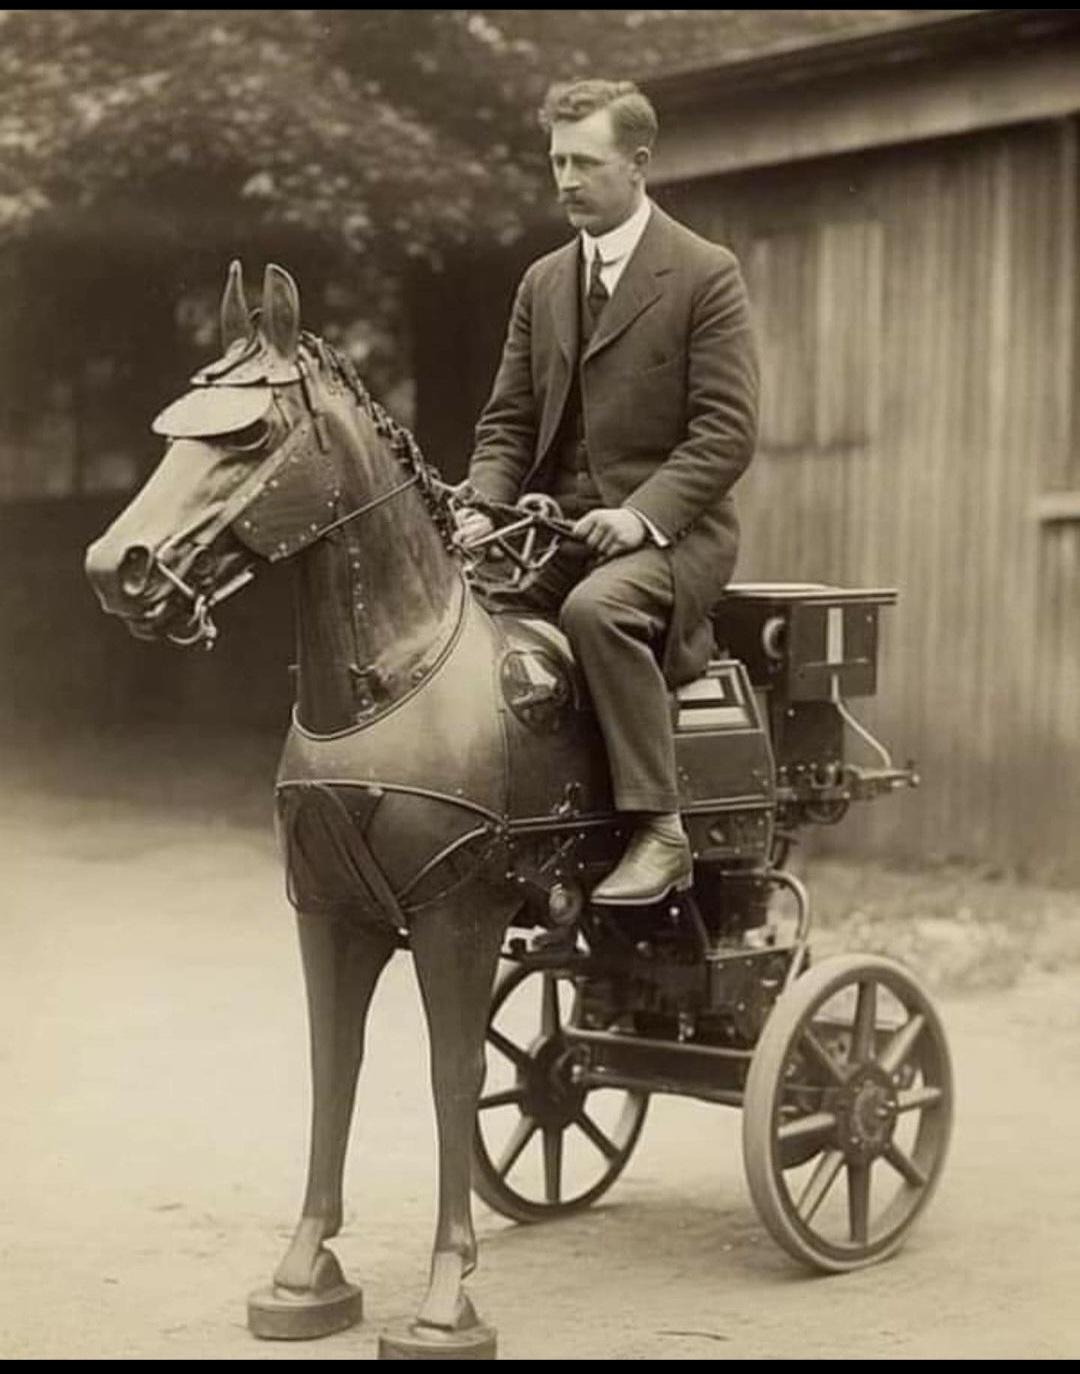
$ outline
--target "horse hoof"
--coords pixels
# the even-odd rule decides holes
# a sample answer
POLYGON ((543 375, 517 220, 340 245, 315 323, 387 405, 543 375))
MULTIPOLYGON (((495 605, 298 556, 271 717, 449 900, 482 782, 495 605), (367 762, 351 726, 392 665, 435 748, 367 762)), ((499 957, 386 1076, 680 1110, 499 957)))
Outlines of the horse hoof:
POLYGON ((361 1320, 363 1308, 362 1290, 345 1281, 335 1257, 329 1251, 322 1251, 316 1266, 312 1289, 294 1290, 275 1284, 252 1294, 248 1301, 248 1328, 257 1337, 267 1339, 300 1340, 313 1339, 346 1329, 361 1320))
POLYGON ((496 1331, 480 1322, 463 1330, 449 1330, 403 1321, 387 1328, 379 1337, 378 1356, 379 1360, 444 1359, 475 1360, 494 1360, 496 1356, 496 1331))

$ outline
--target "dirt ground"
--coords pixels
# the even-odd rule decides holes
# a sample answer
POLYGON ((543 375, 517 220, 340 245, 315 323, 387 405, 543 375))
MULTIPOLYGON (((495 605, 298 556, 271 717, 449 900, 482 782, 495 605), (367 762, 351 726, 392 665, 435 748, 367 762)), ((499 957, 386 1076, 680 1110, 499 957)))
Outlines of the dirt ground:
MULTIPOLYGON (((173 741, 144 737, 136 744, 98 738, 61 751, 5 742, 0 904, 0 1167, 6 1186, 0 1217, 0 1358, 374 1358, 378 1329, 413 1310, 424 1285, 434 1206, 434 1137, 422 1020, 407 958, 394 960, 375 999, 349 1169, 346 1228, 335 1246, 350 1276, 365 1287, 365 1323, 315 1344, 256 1343, 244 1329, 244 1295, 266 1282, 288 1236, 302 1188, 308 1109, 306 1034, 299 964, 267 813, 273 759, 261 741, 185 757, 173 741)), ((952 975, 942 949, 1003 947, 970 909, 956 919, 975 932, 965 945, 930 899, 926 875, 892 875, 889 899, 898 912, 913 893, 921 932, 903 931, 864 900, 832 921, 824 942, 898 940, 938 985, 957 1075, 957 1126, 944 1181, 931 1207, 894 1261, 850 1276, 809 1278, 777 1249, 756 1218, 742 1174, 737 1113, 681 1099, 654 1099, 643 1138, 623 1178, 591 1213, 543 1228, 519 1228, 476 1203, 482 1262, 471 1289, 482 1315, 499 1330, 500 1357, 565 1359, 900 1358, 1059 1358, 1080 1355, 1080 1185, 1080 1007, 1073 926, 1035 921, 990 978, 952 975)), ((872 886, 864 869, 831 863, 820 874, 835 902, 872 886)))

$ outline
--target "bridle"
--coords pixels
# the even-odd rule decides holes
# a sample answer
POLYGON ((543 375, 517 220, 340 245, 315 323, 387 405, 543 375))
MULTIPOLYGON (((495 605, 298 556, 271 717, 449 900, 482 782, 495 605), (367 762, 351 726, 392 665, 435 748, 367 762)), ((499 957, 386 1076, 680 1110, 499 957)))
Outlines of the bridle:
MULTIPOLYGON (((200 591, 191 578, 191 570, 219 537, 230 526, 241 544, 272 563, 294 554, 362 516, 382 506, 421 482, 421 471, 416 467, 401 481, 344 514, 325 520, 310 518, 300 528, 296 506, 286 506, 290 524, 298 524, 294 531, 275 530, 273 506, 291 496, 312 507, 305 512, 314 517, 317 509, 336 511, 341 492, 335 474, 326 460, 330 447, 324 416, 315 403, 302 359, 297 358, 297 368, 306 414, 238 485, 215 513, 203 515, 150 551, 148 573, 158 572, 191 606, 187 631, 166 631, 166 639, 179 646, 201 645, 212 648, 219 633, 210 612, 253 580, 256 566, 251 562, 214 591, 200 591), (181 572, 168 565, 166 555, 186 540, 192 548, 181 572), (261 518, 258 513, 260 505, 267 507, 261 518)), ((276 391, 272 387, 273 401, 281 413, 276 391)))

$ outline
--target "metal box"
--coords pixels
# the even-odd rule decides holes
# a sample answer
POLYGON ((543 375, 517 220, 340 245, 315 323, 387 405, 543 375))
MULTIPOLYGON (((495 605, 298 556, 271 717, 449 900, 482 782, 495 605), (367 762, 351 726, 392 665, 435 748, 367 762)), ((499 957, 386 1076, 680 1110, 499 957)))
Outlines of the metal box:
POLYGON ((843 697, 870 696, 876 692, 879 607, 896 603, 896 592, 891 589, 848 589, 819 584, 761 584, 731 584, 713 616, 720 641, 734 657, 745 663, 754 686, 771 689, 788 702, 829 701, 835 693, 843 697))

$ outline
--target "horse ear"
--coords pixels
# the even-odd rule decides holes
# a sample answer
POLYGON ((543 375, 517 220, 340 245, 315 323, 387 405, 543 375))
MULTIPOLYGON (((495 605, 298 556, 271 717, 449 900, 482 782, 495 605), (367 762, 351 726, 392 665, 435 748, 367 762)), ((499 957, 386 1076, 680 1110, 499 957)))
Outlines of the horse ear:
POLYGON ((247 340, 253 330, 243 287, 242 266, 239 260, 233 260, 230 265, 221 304, 220 315, 223 353, 227 353, 234 344, 247 340))
POLYGON ((261 326, 264 336, 277 352, 287 359, 293 358, 297 350, 300 327, 300 314, 299 293, 295 281, 288 272, 273 263, 266 267, 264 278, 261 319, 261 326))

